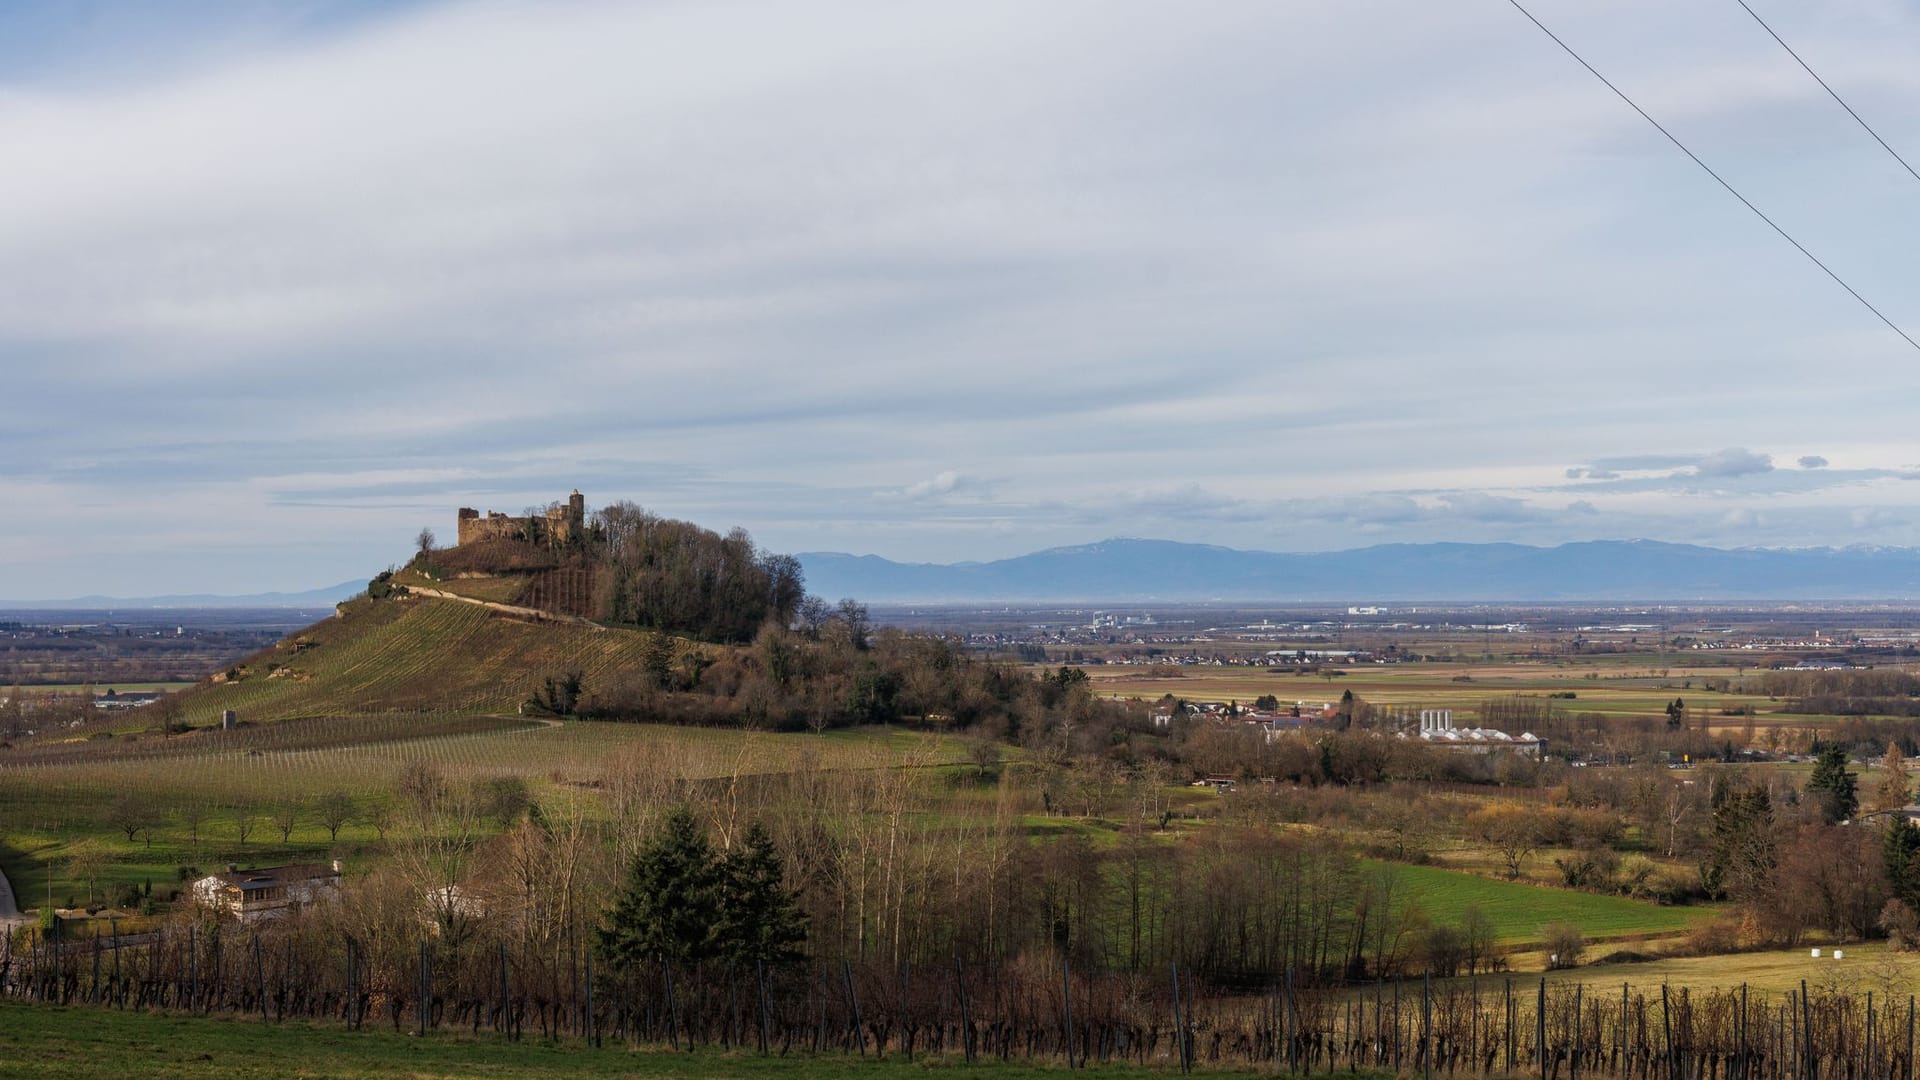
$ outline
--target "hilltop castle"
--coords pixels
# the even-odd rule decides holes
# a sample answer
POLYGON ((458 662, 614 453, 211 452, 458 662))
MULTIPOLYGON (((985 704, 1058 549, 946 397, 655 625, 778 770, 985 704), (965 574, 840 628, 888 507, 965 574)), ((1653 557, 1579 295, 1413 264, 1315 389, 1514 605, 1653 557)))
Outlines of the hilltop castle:
POLYGON ((457 511, 457 544, 462 545, 489 539, 507 539, 558 545, 585 537, 585 497, 575 488, 565 503, 555 502, 543 511, 517 517, 488 510, 483 517, 479 510, 463 507, 457 511))

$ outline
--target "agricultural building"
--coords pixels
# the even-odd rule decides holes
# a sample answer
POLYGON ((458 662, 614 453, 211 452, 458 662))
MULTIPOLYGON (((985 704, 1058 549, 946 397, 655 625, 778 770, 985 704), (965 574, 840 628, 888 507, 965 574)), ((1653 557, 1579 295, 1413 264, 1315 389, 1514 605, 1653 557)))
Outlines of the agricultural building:
POLYGON ((227 872, 209 875, 192 882, 192 894, 198 905, 247 923, 277 917, 339 889, 341 882, 340 864, 336 861, 331 865, 301 864, 246 870, 230 865, 227 872))
POLYGON ((1483 754, 1501 750, 1509 750, 1537 760, 1544 750, 1545 740, 1530 733, 1515 736, 1501 730, 1488 728, 1458 728, 1453 726, 1451 709, 1422 709, 1416 738, 1430 745, 1467 752, 1483 754))

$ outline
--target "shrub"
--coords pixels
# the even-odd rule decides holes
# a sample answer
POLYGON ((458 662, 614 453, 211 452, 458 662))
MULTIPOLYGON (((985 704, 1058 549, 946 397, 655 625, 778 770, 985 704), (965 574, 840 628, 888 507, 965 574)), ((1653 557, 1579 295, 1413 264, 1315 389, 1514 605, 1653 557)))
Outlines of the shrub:
POLYGON ((1719 955, 1738 951, 1741 946, 1741 929, 1740 920, 1729 917, 1720 917, 1697 926, 1684 937, 1679 951, 1691 955, 1719 955))
POLYGON ((1564 969, 1578 966, 1587 944, 1584 934, 1579 927, 1570 923, 1558 922, 1549 924, 1542 929, 1544 947, 1549 956, 1549 969, 1564 969))

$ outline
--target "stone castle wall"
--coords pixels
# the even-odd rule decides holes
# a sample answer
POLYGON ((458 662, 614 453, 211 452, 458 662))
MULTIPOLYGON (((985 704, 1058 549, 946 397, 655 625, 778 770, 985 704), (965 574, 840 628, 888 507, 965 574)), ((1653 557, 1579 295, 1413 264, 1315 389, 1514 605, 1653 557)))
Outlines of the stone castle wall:
POLYGON ((457 517, 457 544, 462 545, 487 540, 505 539, 557 545, 565 544, 585 535, 585 501, 576 489, 564 503, 556 503, 543 512, 520 516, 504 514, 489 510, 484 514, 473 508, 460 508, 457 517))

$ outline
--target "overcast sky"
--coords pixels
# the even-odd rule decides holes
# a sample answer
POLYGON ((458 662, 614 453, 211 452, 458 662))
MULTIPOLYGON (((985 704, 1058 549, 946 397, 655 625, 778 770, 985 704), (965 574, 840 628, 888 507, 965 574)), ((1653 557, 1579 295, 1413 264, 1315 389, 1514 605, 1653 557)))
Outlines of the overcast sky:
MULTIPOLYGON (((459 505, 519 510, 581 488, 594 506, 621 498, 716 528, 744 525, 766 546, 954 562, 1128 534, 1278 550, 1326 550, 1390 541, 1646 538, 1724 545, 1920 544, 1916 352, 1757 220, 1502 0, 954 3, 145 3, 0 6, 0 373, 0 599, 316 587, 401 561, 422 525, 450 540, 459 505)), ((1920 188, 1731 0, 1536 0, 1533 11, 1907 331, 1920 336, 1920 188)), ((1750 2, 1895 148, 1920 161, 1920 11, 1906 1, 1750 2)))

